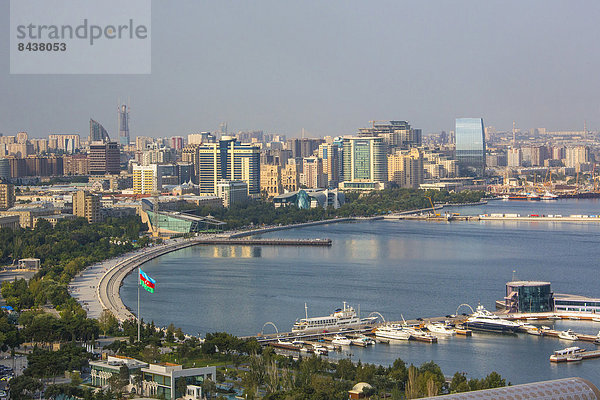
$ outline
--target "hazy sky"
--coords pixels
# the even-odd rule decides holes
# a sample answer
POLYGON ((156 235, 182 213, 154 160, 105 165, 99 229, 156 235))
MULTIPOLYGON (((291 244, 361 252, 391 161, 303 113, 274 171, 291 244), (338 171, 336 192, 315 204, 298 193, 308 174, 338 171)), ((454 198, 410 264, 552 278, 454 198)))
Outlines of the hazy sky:
POLYGON ((131 98, 131 135, 168 136, 217 129, 220 122, 227 121, 230 131, 258 129, 297 137, 303 127, 313 136, 352 134, 372 120, 404 119, 425 132, 453 130, 455 117, 483 117, 485 124, 509 130, 514 119, 520 128, 543 127, 553 130, 582 129, 584 119, 589 129, 600 129, 600 1, 547 0, 357 1, 227 1, 167 0, 152 2, 152 75, 9 75, 9 1, 0 0, 0 24, 4 38, 0 42, 0 132, 10 136, 23 129, 35 138, 52 133, 79 133, 87 137, 90 116, 103 124, 113 138, 117 138, 117 99, 131 98))

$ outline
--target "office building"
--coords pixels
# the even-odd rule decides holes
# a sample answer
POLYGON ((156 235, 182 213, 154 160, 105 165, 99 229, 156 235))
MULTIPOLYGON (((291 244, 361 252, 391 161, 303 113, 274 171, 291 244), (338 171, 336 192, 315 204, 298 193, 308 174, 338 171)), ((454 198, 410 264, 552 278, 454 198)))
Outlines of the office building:
POLYGON ((108 133, 102 125, 96 121, 90 118, 90 132, 89 136, 88 143, 97 142, 105 142, 110 140, 108 133))
POLYGON ((486 147, 484 131, 484 124, 482 118, 458 118, 456 121, 455 140, 456 150, 456 157, 459 163, 459 167, 461 171, 461 175, 483 175, 485 172, 485 159, 486 147))
POLYGON ((291 151, 293 158, 301 159, 302 158, 313 156, 315 151, 321 143, 325 143, 323 139, 304 138, 296 138, 287 140, 287 149, 291 151))
POLYGON ((118 110, 119 137, 119 144, 122 146, 127 146, 130 144, 129 121, 129 111, 127 105, 121 105, 118 110))
POLYGON ((217 197, 221 198, 223 202, 223 207, 229 207, 233 204, 238 204, 247 201, 248 197, 248 187, 247 182, 243 181, 229 180, 219 180, 216 184, 216 193, 217 197))
POLYGON ((5 210, 10 208, 14 206, 15 202, 15 192, 14 185, 9 183, 0 183, 0 208, 5 210))
POLYGON ((388 160, 388 180, 391 182, 395 182, 400 188, 419 188, 419 185, 424 182, 424 169, 423 164, 424 160, 422 152, 418 148, 414 148, 408 151, 398 150, 393 154, 389 155, 388 160))
POLYGON ((345 137, 343 140, 343 182, 370 183, 378 182, 382 183, 387 182, 388 178, 387 167, 387 146, 382 137, 345 137))
POLYGON ((149 165, 133 165, 133 194, 152 194, 162 189, 162 175, 159 170, 159 166, 156 164, 149 165))
POLYGON ((323 172, 323 159, 316 157, 308 157, 303 159, 303 171, 300 175, 300 185, 307 188, 326 188, 326 176, 323 172))
POLYGON ((372 121, 372 126, 368 128, 360 128, 358 134, 361 137, 382 137, 387 146, 389 151, 392 152, 396 149, 408 149, 412 147, 416 147, 421 146, 422 140, 422 133, 421 129, 413 129, 407 121, 372 121))
POLYGON ((89 166, 89 173, 93 175, 112 174, 118 174, 120 171, 120 154, 119 145, 115 142, 95 142, 91 144, 88 156, 89 166))
POLYGON ((197 147, 197 158, 195 161, 195 172, 200 189, 200 194, 216 194, 216 185, 217 181, 222 180, 243 181, 247 183, 249 196, 256 197, 260 195, 260 151, 259 147, 251 145, 238 143, 236 139, 228 136, 224 136, 216 143, 206 143, 197 147))
POLYGON ((72 195, 73 209, 73 214, 79 217, 82 217, 87 219, 89 223, 95 223, 100 221, 100 197, 90 193, 83 190, 81 190, 72 195))
POLYGON ((323 160, 323 172, 326 176, 325 186, 330 187, 336 187, 340 180, 341 165, 340 148, 337 144, 332 143, 330 144, 325 143, 318 146, 318 157, 323 160))

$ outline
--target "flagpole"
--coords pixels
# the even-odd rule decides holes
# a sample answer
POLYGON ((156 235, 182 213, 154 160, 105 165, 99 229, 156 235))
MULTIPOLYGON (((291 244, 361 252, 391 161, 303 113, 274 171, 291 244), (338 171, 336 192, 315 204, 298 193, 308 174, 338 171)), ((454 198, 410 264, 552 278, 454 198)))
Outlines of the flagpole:
POLYGON ((138 342, 140 342, 140 325, 141 327, 140 318, 140 285, 141 287, 140 280, 140 269, 138 266, 138 277, 137 292, 138 308, 137 312, 138 332, 138 342))

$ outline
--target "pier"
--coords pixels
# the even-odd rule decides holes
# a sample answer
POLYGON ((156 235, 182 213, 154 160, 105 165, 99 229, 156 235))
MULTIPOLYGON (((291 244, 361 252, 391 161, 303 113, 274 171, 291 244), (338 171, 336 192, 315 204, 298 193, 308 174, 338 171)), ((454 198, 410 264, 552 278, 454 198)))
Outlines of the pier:
POLYGON ((208 239, 196 240, 193 242, 197 245, 239 245, 246 246, 250 245, 263 246, 328 246, 328 247, 332 246, 332 239, 256 239, 220 238, 208 239))

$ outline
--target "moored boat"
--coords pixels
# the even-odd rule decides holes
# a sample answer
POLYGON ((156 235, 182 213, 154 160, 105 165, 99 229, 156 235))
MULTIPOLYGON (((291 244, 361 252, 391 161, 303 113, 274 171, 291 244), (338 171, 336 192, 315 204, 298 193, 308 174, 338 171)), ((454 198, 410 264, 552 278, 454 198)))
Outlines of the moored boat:
POLYGON ((375 321, 377 317, 360 318, 357 314, 353 307, 349 306, 344 301, 343 308, 338 309, 328 316, 320 317, 313 317, 309 318, 305 303, 306 317, 296 321, 291 331, 295 333, 302 332, 319 332, 339 329, 344 328, 352 328, 371 323, 375 321))
POLYGON ((399 340, 408 340, 411 338, 411 334, 400 325, 394 324, 392 325, 384 325, 377 328, 374 333, 377 338, 381 338, 399 340))
POLYGON ((558 338, 560 339, 567 340, 578 340, 578 336, 570 329, 566 330, 568 331, 563 331, 558 334, 558 338))
POLYGON ((338 335, 340 334, 334 336, 332 341, 331 343, 335 345, 347 346, 351 345, 352 340, 342 335, 338 335))
POLYGON ((456 334, 456 333, 455 329, 450 326, 447 325, 442 323, 431 323, 424 326, 433 334, 448 335, 452 335, 456 334))
POLYGON ((469 329, 481 331, 504 333, 516 333, 517 330, 521 325, 515 322, 503 319, 489 312, 481 305, 479 305, 474 313, 465 321, 464 325, 469 329))

